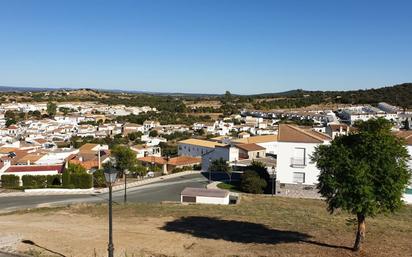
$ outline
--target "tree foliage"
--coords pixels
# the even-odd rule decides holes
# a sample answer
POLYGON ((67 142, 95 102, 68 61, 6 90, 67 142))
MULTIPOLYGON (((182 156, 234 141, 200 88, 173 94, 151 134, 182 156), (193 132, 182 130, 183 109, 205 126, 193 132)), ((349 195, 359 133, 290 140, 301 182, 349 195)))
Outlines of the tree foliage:
POLYGON ((251 170, 247 170, 241 175, 240 187, 243 192, 257 194, 262 194, 267 186, 267 182, 259 176, 259 174, 255 171, 251 170))
POLYGON ((328 209, 331 213, 338 209, 347 211, 357 216, 358 222, 358 231, 354 249, 359 250, 365 233, 365 218, 374 216, 380 213, 394 212, 402 206, 402 197, 411 175, 407 165, 409 157, 403 140, 390 133, 391 123, 383 119, 372 119, 368 121, 357 123, 358 132, 345 136, 338 137, 328 145, 320 145, 316 150, 312 158, 316 163, 320 171, 318 188, 321 195, 326 198, 328 209))
POLYGON ((50 101, 47 104, 47 110, 46 110, 48 115, 51 117, 55 116, 57 111, 57 105, 54 103, 50 101))
POLYGON ((113 148, 111 152, 113 156, 114 156, 116 160, 115 164, 118 171, 123 172, 126 170, 132 170, 137 163, 136 154, 136 153, 132 151, 129 147, 121 145, 118 145, 113 148))

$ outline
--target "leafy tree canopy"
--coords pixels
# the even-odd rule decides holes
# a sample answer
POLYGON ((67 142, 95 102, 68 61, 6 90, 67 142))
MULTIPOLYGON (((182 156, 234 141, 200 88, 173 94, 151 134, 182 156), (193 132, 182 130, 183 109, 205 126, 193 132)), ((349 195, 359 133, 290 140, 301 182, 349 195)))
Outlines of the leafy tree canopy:
POLYGON ((390 122, 384 119, 372 119, 368 121, 357 123, 358 132, 345 136, 338 137, 328 145, 322 145, 317 148, 312 158, 316 163, 320 171, 318 188, 320 193, 326 200, 330 212, 341 209, 356 215, 358 220, 358 232, 354 248, 359 251, 365 231, 365 218, 368 216, 372 217, 380 213, 394 212, 400 208, 403 203, 401 199, 411 175, 407 165, 409 157, 404 141, 392 134, 390 130, 391 126, 390 122))

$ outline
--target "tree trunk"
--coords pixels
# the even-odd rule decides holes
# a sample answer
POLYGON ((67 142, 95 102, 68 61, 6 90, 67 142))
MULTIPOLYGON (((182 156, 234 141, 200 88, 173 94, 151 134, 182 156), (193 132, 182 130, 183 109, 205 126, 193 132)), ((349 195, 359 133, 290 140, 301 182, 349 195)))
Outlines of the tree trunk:
POLYGON ((365 220, 365 216, 362 214, 358 213, 357 216, 358 226, 355 243, 353 249, 355 251, 357 251, 361 250, 362 244, 363 241, 365 237, 366 227, 365 220))

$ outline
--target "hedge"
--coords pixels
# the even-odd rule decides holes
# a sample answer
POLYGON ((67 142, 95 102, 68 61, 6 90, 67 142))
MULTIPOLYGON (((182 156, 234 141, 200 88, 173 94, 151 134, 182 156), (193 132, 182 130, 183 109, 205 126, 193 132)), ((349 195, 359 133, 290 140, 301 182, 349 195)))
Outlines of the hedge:
POLYGON ((76 188, 85 189, 92 188, 93 186, 93 181, 92 176, 91 174, 83 173, 75 173, 71 174, 68 172, 64 172, 62 178, 62 187, 65 188, 76 188))
POLYGON ((61 186, 62 182, 61 183, 62 177, 62 175, 61 174, 58 174, 54 175, 49 175, 45 176, 47 177, 47 187, 52 187, 61 186))
POLYGON ((14 175, 3 175, 1 176, 2 186, 4 188, 18 188, 19 186, 19 182, 20 180, 18 176, 14 175))
POLYGON ((47 185, 47 179, 45 175, 23 175, 22 177, 23 187, 26 188, 45 188, 47 185))

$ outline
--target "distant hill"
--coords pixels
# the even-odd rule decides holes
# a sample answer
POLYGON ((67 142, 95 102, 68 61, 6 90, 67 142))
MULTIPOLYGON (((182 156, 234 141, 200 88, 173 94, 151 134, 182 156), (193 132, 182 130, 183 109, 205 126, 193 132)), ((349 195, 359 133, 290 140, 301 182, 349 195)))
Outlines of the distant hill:
MULTIPOLYGON (((282 92, 251 95, 233 95, 234 98, 241 99, 263 99, 263 101, 255 101, 254 107, 258 109, 287 108, 301 107, 313 104, 330 103, 365 104, 375 104, 379 102, 387 102, 391 104, 407 108, 412 108, 412 83, 405 83, 403 84, 378 88, 343 91, 314 91, 299 89, 282 92)), ((25 87, 18 87, 0 86, 0 92, 7 93, 20 92, 18 93, 31 92, 50 92, 50 94, 65 92, 70 92, 70 94, 78 95, 76 92, 85 96, 96 97, 97 93, 101 98, 106 98, 117 94, 121 94, 139 95, 153 95, 159 97, 194 98, 221 98, 222 94, 181 93, 147 92, 143 91, 125 90, 88 89, 86 88, 79 89, 67 88, 47 88, 25 87)))
POLYGON ((4 86, 0 86, 0 92, 37 92, 48 91, 59 90, 56 88, 46 88, 28 87, 16 87, 4 86))

